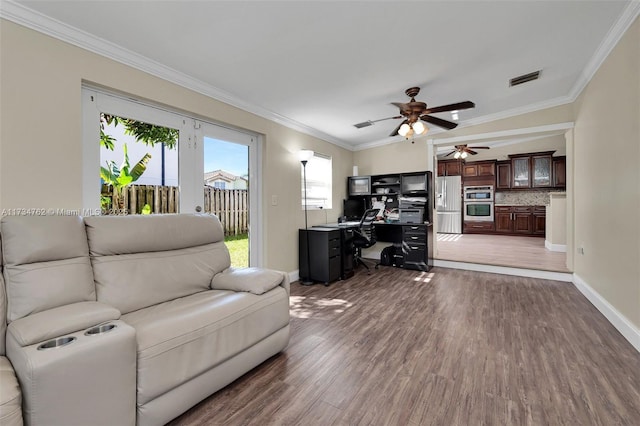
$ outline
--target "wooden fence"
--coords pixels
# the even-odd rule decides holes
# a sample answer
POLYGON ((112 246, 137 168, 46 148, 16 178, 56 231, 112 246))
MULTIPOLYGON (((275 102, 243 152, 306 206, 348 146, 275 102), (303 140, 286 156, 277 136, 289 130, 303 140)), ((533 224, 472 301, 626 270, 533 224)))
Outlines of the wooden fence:
MULTIPOLYGON (((236 235, 248 233, 248 190, 226 190, 204 186, 204 212, 216 214, 224 227, 225 235, 236 235)), ((122 190, 122 208, 128 214, 141 214, 143 207, 148 204, 152 213, 177 213, 179 209, 179 188, 174 186, 140 185, 130 185, 122 190)), ((101 195, 109 200, 113 200, 113 188, 109 185, 103 185, 101 195)), ((117 207, 110 204, 103 206, 106 214, 122 214, 117 207)))

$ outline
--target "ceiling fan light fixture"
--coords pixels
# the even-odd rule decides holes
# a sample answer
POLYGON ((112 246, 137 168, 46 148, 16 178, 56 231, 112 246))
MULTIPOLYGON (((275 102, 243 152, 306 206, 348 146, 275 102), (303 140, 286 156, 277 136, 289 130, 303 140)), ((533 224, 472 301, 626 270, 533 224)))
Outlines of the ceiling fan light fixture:
POLYGON ((401 125, 401 126, 398 130, 398 134, 399 134, 404 137, 407 136, 407 135, 411 129, 410 125, 406 123, 405 123, 401 125))
POLYGON ((467 153, 463 151, 460 155, 461 158, 464 159, 469 155, 467 153))
POLYGON ((459 159, 461 155, 462 154, 458 151, 456 151, 454 155, 455 160, 456 159, 459 159))
POLYGON ((416 134, 419 135, 424 134, 427 129, 422 122, 418 121, 419 122, 414 123, 412 127, 416 134))

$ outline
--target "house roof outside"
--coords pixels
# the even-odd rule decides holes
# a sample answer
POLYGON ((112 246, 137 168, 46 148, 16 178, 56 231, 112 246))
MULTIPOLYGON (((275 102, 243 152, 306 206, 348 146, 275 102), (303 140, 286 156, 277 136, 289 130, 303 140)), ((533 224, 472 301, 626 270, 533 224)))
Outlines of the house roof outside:
POLYGON ((205 182, 210 182, 218 180, 222 180, 228 182, 233 182, 239 180, 241 180, 247 183, 247 179, 241 176, 238 176, 226 171, 220 169, 215 171, 205 172, 204 177, 205 182))

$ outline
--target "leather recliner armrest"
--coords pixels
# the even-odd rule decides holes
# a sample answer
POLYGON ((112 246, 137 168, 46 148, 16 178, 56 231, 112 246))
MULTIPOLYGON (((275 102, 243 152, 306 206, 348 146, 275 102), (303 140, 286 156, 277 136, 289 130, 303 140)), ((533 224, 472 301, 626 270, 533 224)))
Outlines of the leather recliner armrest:
POLYGON ((55 338, 112 320, 118 320, 122 314, 115 308, 99 302, 79 302, 36 313, 14 321, 9 324, 7 331, 20 346, 24 347, 39 342, 55 338))
POLYGON ((243 268, 237 268, 231 267, 215 275, 212 280, 211 288, 219 290, 242 291, 260 295, 278 286, 282 286, 289 296, 290 290, 289 279, 288 274, 283 272, 269 269, 253 267, 243 268))

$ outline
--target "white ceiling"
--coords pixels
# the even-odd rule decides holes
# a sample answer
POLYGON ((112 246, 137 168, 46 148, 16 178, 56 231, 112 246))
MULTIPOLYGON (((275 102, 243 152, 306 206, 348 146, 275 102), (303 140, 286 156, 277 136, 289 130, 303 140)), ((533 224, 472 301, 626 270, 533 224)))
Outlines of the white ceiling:
MULTIPOLYGON (((3 1, 3 16, 20 23, 38 21, 34 28, 56 28, 52 33, 65 34, 68 41, 111 53, 112 57, 175 80, 235 105, 348 148, 359 149, 401 139, 387 137, 398 121, 384 121, 363 129, 354 128, 354 123, 394 116, 398 111, 390 102, 408 102, 403 90, 414 85, 423 88, 417 98, 432 107, 471 99, 477 108, 460 112, 461 126, 573 101, 619 36, 623 25, 638 13, 637 1, 334 1, 75 1, 3 1), (509 78, 542 69, 541 79, 509 89, 509 78)), ((451 120, 449 112, 435 115, 451 120)), ((441 130, 431 125, 430 135, 441 130)))

